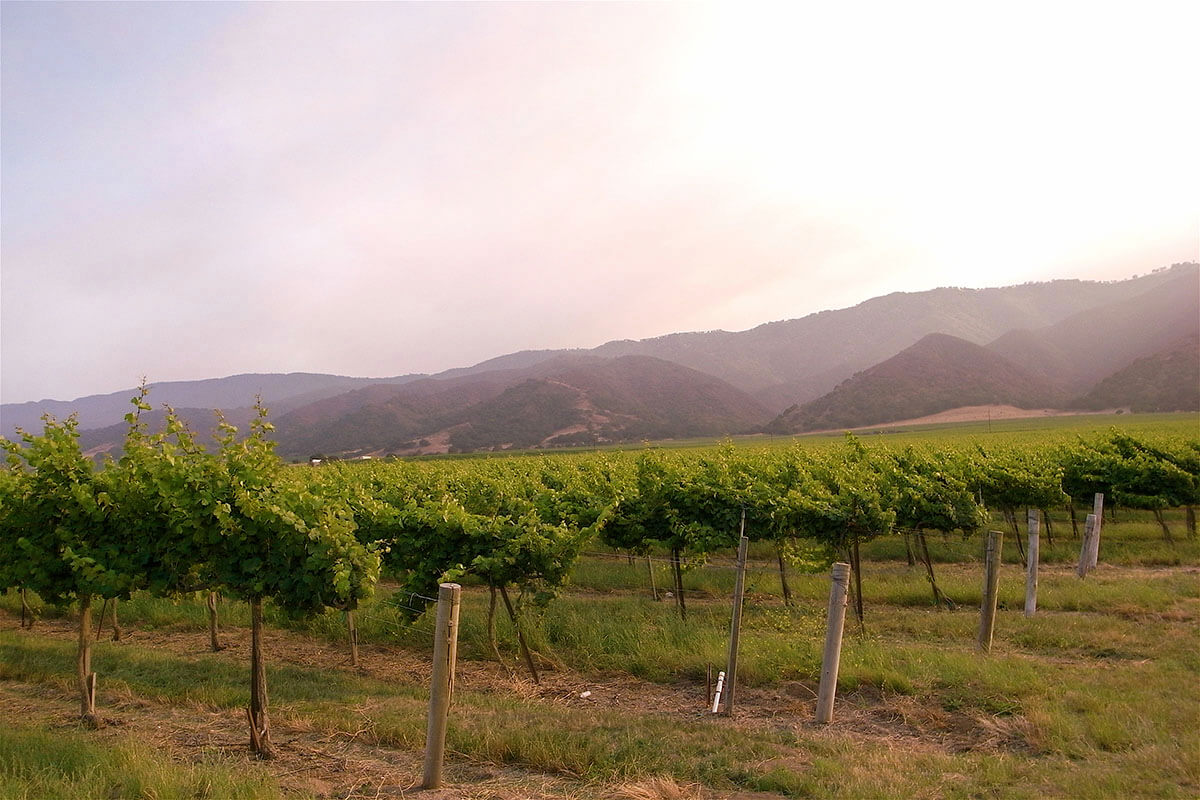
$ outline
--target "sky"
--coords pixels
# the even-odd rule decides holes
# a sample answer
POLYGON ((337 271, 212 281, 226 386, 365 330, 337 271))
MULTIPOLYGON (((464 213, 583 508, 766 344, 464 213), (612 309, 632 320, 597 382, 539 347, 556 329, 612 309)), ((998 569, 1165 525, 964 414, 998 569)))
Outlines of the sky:
POLYGON ((899 291, 1007 285, 1059 278, 1115 280, 1200 257, 1200 93, 1194 56, 1200 4, 1189 2, 828 3, 0 3, 0 401, 73 398, 151 383, 255 372, 320 372, 373 377, 440 371, 523 349, 583 347, 692 330, 741 330, 899 291))

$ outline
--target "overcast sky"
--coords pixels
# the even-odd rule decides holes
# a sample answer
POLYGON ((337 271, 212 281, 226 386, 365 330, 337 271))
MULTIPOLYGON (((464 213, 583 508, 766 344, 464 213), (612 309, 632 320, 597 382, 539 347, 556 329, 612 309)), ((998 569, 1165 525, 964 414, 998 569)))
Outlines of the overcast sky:
POLYGON ((1115 280, 1200 256, 1200 91, 1195 58, 1200 3, 830 3, 782 4, 2 3, 1 400, 68 399, 158 381, 293 370, 375 376, 442 370, 525 348, 582 347, 685 330, 736 329, 848 305, 891 291, 1010 284, 1063 277, 1115 280))

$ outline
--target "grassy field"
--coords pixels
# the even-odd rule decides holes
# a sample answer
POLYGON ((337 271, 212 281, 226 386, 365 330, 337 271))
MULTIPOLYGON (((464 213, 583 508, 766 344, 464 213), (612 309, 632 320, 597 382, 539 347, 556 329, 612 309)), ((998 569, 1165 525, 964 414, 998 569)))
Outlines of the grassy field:
MULTIPOLYGON (((358 613, 361 664, 350 667, 341 614, 294 620, 268 607, 267 656, 276 761, 250 759, 243 709, 248 700, 249 612, 241 603, 221 604, 223 651, 209 652, 203 599, 164 600, 141 596, 120 604, 123 640, 109 641, 107 626, 93 658, 105 728, 91 732, 75 723, 73 610, 44 607, 33 631, 18 629, 19 601, 12 592, 0 597, 0 800, 36 798, 612 798, 643 800, 678 798, 1195 798, 1200 794, 1200 542, 1185 538, 1181 512, 1167 516, 1177 541, 1167 544, 1150 514, 1122 511, 1104 525, 1100 567, 1082 580, 1073 573, 1080 545, 1064 512, 1055 510, 1053 544, 1043 534, 1039 613, 1023 616, 1024 576, 1010 530, 1006 536, 995 644, 989 656, 975 650, 982 582, 979 536, 933 535, 929 541, 940 585, 957 608, 936 609, 922 568, 908 566, 902 537, 883 537, 863 546, 864 621, 848 620, 834 721, 825 727, 813 721, 829 584, 827 572, 788 575, 795 602, 785 606, 773 548, 762 543, 750 549, 735 718, 709 715, 706 677, 724 666, 729 633, 732 554, 719 554, 685 573, 689 615, 682 621, 670 600, 652 598, 647 563, 595 548, 578 564, 567 591, 543 610, 527 609, 525 621, 543 676, 538 686, 524 674, 512 626, 502 614, 496 618, 503 664, 496 662, 487 638, 488 591, 466 585, 445 789, 419 793, 431 657, 432 619, 407 620, 389 583, 358 613)), ((668 565, 651 561, 658 590, 668 585, 668 565)))

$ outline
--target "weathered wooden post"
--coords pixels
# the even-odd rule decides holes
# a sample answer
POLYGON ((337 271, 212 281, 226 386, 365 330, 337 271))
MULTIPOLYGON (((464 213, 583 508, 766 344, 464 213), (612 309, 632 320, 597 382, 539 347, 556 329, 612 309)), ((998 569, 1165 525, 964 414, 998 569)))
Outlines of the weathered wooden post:
POLYGON ((435 789, 441 787, 448 714, 452 697, 457 648, 458 625, 461 597, 461 585, 443 582, 439 587, 434 653, 423 782, 422 789, 435 789))
POLYGON ((816 721, 826 725, 831 722, 833 711, 848 596, 850 565, 844 562, 838 562, 832 566, 832 577, 827 619, 827 632, 824 650, 816 711, 816 721))
POLYGON ((1095 569, 1098 565, 1098 558, 1102 526, 1103 522, 1103 502, 1104 496, 1101 492, 1096 494, 1095 508, 1099 510, 1094 511, 1095 521, 1088 547, 1088 571, 1095 569))
POLYGON ((1028 536, 1028 544, 1026 590, 1024 611, 1025 617, 1033 617, 1036 611, 1037 601, 1038 571, 1040 540, 1040 516, 1037 509, 1028 509, 1027 514, 1028 536))
POLYGON ((1090 560, 1092 545, 1092 541, 1095 535, 1095 531, 1097 519, 1095 514, 1089 514, 1086 519, 1085 523, 1085 527, 1077 569, 1077 574, 1080 579, 1085 577, 1090 568, 1090 560))
POLYGON ((978 642, 979 648, 984 652, 990 652, 992 644, 997 603, 999 570, 1001 562, 1002 532, 989 530, 985 555, 983 598, 981 608, 981 621, 978 642))
POLYGON ((734 712, 738 651, 744 590, 744 580, 747 554, 748 540, 744 533, 745 525, 745 513, 743 509, 737 561, 737 567, 731 623, 731 631, 727 666, 725 716, 733 717, 734 712))

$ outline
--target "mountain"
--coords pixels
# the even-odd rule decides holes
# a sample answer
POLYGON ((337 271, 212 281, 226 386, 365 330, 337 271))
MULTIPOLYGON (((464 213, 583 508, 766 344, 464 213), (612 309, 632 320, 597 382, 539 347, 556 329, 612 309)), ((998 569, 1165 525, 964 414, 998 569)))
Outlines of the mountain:
POLYGON ((900 353, 846 380, 829 393, 808 403, 791 407, 769 424, 767 431, 785 433, 857 427, 920 417, 957 407, 999 404, 1033 408, 1061 405, 1066 399, 1061 390, 1017 365, 977 344, 947 334, 930 334, 900 353))
POLYGON ((311 455, 443 452, 561 446, 747 432, 759 428, 771 413, 746 394, 709 375, 662 360, 638 356, 604 359, 593 356, 560 356, 522 369, 504 370, 444 379, 427 379, 396 387, 374 387, 298 409, 278 419, 276 430, 280 456, 296 459, 311 455))
POLYGON ((1200 336, 1193 335, 1178 340, 1163 350, 1137 360, 1098 383, 1092 390, 1071 405, 1086 409, 1127 408, 1135 412, 1184 411, 1200 411, 1200 336))
MULTIPOLYGON (((522 400, 515 387, 527 380, 550 381, 556 371, 632 357, 653 359, 664 382, 683 381, 669 390, 660 384, 658 396, 678 406, 696 376, 675 372, 667 363, 706 375, 741 393, 738 400, 765 417, 819 398, 853 376, 899 354, 933 332, 981 345, 1077 398, 1136 359, 1156 353, 1200 326, 1200 264, 1179 264, 1122 282, 1065 280, 989 289, 945 288, 873 298, 848 309, 827 311, 734 333, 719 331, 681 333, 638 341, 612 341, 591 350, 528 350, 433 375, 403 375, 390 378, 362 378, 304 373, 239 375, 220 379, 155 384, 150 402, 185 409, 220 408, 230 415, 242 414, 259 393, 280 426, 280 440, 297 443, 295 453, 358 449, 364 452, 464 447, 477 440, 489 448, 510 443, 498 433, 499 419, 515 420, 515 409, 522 407, 551 415, 514 439, 533 441, 537 432, 562 437, 560 422, 571 421, 580 440, 635 436, 636 424, 620 425, 587 418, 565 390, 543 383, 522 400), (466 430, 465 410, 476 406, 480 414, 466 430), (496 403, 505 391, 511 394, 486 413, 482 404, 496 403), (422 446, 431 429, 443 438, 422 446)), ((61 417, 77 411, 82 431, 119 425, 137 389, 64 401, 0 405, 0 433, 11 433, 15 425, 37 429, 43 411, 61 417)), ((614 421, 635 416, 650 430, 699 430, 699 425, 676 425, 677 420, 654 419, 647 405, 635 413, 622 410, 633 395, 619 393, 612 398, 614 421)), ((715 413, 708 435, 724 432, 736 417, 715 413)), ((590 397, 597 374, 566 383, 590 397)), ((638 374, 653 396, 653 369, 638 374)), ((197 424, 207 424, 208 414, 197 413, 197 424)))
POLYGON ((1165 281, 1139 294, 1072 315, 1053 325, 1033 330, 1013 330, 987 345, 987 349, 1019 364, 1027 370, 1077 396, 1086 392, 1102 379, 1127 366, 1136 359, 1163 351, 1184 338, 1200 336, 1200 279, 1195 271, 1180 270, 1165 281))
POLYGON ((868 300, 851 308, 817 313, 796 320, 768 323, 743 332, 680 333, 647 340, 610 342, 589 352, 603 356, 638 354, 661 358, 710 373, 751 394, 775 411, 821 396, 852 375, 902 351, 930 333, 946 333, 980 345, 991 342, 1014 328, 1041 329, 1088 310, 1119 305, 1162 285, 1178 280, 1200 286, 1200 264, 1180 264, 1136 278, 1114 282, 1064 280, 988 289, 941 288, 917 293, 896 293, 868 300))
MULTIPOLYGON (((372 384, 397 384, 419 379, 419 374, 385 378, 362 378, 310 373, 253 373, 214 379, 152 383, 149 399, 155 407, 165 404, 180 408, 228 410, 251 407, 259 394, 273 413, 282 413, 318 400, 372 384)), ((132 408, 130 401, 139 391, 135 388, 112 393, 82 397, 71 401, 43 400, 0 405, 0 435, 11 436, 15 427, 40 431, 42 414, 49 413, 61 419, 73 413, 78 414, 80 430, 117 425, 132 408)))

